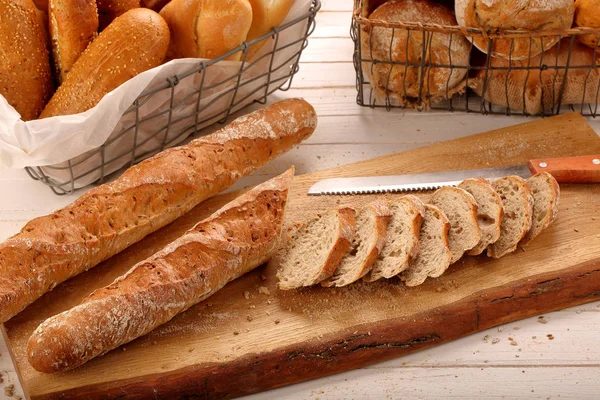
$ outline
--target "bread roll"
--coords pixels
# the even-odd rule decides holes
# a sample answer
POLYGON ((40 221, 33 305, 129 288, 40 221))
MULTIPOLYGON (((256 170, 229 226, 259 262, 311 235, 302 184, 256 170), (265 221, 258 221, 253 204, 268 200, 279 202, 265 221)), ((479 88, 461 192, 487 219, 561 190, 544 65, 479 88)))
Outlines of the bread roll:
POLYGON ((226 189, 241 177, 250 173, 311 135, 316 125, 315 111, 307 102, 297 99, 288 99, 237 119, 216 133, 194 140, 187 145, 166 150, 130 168, 116 181, 91 189, 70 205, 51 214, 30 221, 19 233, 0 244, 0 322, 4 322, 60 283, 96 265, 171 222, 208 198, 226 189))
POLYGON ((119 16, 132 9, 141 7, 140 0, 96 0, 99 16, 99 29, 102 30, 106 28, 111 22, 119 16))
MULTIPOLYGON (((529 30, 533 31, 546 30, 565 30, 572 27, 574 12, 574 0, 455 0, 455 6, 456 16, 459 26, 481 28, 487 31, 508 30, 529 30)), ((532 38, 528 37, 513 39, 494 39, 490 54, 494 57, 510 58, 514 60, 520 60, 535 56, 555 45, 560 38, 556 36, 549 36, 541 38, 532 38)), ((474 37, 473 42, 483 52, 488 53, 488 39, 481 37, 474 37)))
POLYGON ((595 60, 593 50, 576 42, 573 45, 572 53, 569 59, 570 38, 565 38, 558 45, 541 55, 536 56, 529 62, 525 60, 511 62, 501 58, 492 58, 489 65, 494 68, 505 68, 500 70, 496 69, 487 72, 487 85, 485 71, 480 71, 473 80, 469 81, 470 86, 479 96, 483 96, 483 91, 485 87, 485 99, 494 104, 504 106, 516 111, 532 114, 540 114, 543 110, 548 111, 560 104, 564 105, 571 104, 594 103, 600 100, 599 92, 600 74, 600 68, 590 68, 600 62, 600 51, 595 60), (529 65, 533 70, 519 69, 512 69, 508 72, 508 68, 522 68, 529 65), (569 61, 569 71, 565 73, 566 62, 569 61), (540 71, 540 65, 546 65, 545 69, 540 71))
MULTIPOLYGON (((384 98, 388 95, 402 104, 410 101, 425 102, 450 96, 456 88, 461 88, 467 69, 430 67, 433 65, 443 65, 468 66, 470 45, 462 36, 439 33, 428 33, 427 42, 423 44, 423 36, 421 32, 381 27, 363 26, 361 34, 361 54, 363 59, 380 61, 373 63, 364 61, 362 67, 378 98, 384 98), (420 65, 424 61, 424 67, 418 66, 392 65, 388 62, 405 63, 420 65), (422 62, 423 49, 426 45, 427 51, 422 62)), ((393 22, 415 22, 445 25, 457 25, 452 12, 442 5, 422 0, 392 0, 379 7, 370 15, 369 19, 393 22)))
POLYGON ((36 8, 32 0, 0 0, 0 94, 20 113, 22 120, 31 120, 37 118, 51 95, 53 89, 49 57, 44 32, 39 22, 36 8))
MULTIPOLYGON (((247 0, 173 0, 162 9, 160 14, 168 23, 171 33, 171 42, 168 52, 168 59, 181 58, 204 58, 213 59, 239 46, 246 38, 252 22, 252 8, 247 0)), ((227 58, 231 60, 239 60, 243 54, 239 52, 227 58)))
MULTIPOLYGON (((576 26, 583 27, 596 28, 600 29, 600 0, 575 0, 575 14, 574 21, 576 26)), ((577 39, 582 43, 592 48, 596 48, 598 44, 598 35, 585 35, 577 36, 577 39)))
POLYGON ((96 38, 98 29, 98 14, 95 0, 49 0, 50 26, 50 31, 52 39, 52 49, 56 75, 57 79, 59 83, 63 81, 75 62, 91 42, 96 38))
POLYGON ((60 115, 75 114, 83 112, 95 106, 105 95, 136 75, 160 64, 165 56, 169 41, 169 30, 165 22, 158 14, 151 10, 139 8, 127 12, 119 17, 93 41, 81 55, 40 116, 44 118, 60 115))
POLYGON ((106 287, 96 290, 77 306, 45 321, 34 331, 28 342, 27 354, 29 362, 36 370, 49 373, 63 371, 75 368, 94 358, 147 333, 220 290, 224 285, 267 261, 276 249, 279 240, 289 187, 294 172, 292 167, 287 172, 256 187, 229 203, 205 220, 200 222, 179 238, 152 256, 136 265, 125 274, 106 287))
POLYGON ((146 8, 149 8, 157 12, 159 12, 166 4, 170 2, 170 0, 141 0, 141 5, 146 8))
MULTIPOLYGON (((294 0, 249 0, 252 8, 252 23, 246 39, 248 41, 255 39, 271 31, 275 27, 279 26, 287 15, 294 4, 294 0)), ((248 58, 251 59, 261 48, 266 43, 266 39, 248 48, 248 58)))

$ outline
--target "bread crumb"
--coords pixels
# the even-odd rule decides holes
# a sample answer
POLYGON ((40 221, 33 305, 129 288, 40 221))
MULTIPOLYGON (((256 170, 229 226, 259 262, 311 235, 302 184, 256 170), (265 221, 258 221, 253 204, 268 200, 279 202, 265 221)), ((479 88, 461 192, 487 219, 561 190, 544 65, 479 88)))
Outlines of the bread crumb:
POLYGON ((271 315, 269 311, 266 311, 266 315, 269 316, 271 315))
POLYGON ((4 380, 1 373, 0 374, 0 383, 3 383, 4 381, 4 380))
POLYGON ((550 340, 554 340, 554 336, 551 334, 547 334, 547 338, 550 340))
POLYGON ((491 343, 494 344, 495 344, 499 343, 500 339, 498 338, 494 338, 491 343))
POLYGON ((549 321, 545 320, 544 316, 539 316, 537 320, 537 322, 544 324, 547 324, 548 322, 549 321))
POLYGON ((521 328, 519 326, 515 326, 514 328, 513 326, 513 330, 518 330, 521 328))
POLYGON ((536 339, 538 337, 534 335, 533 337, 532 335, 532 339, 536 339))
POLYGON ((189 353, 190 351, 190 353, 194 351, 194 348, 190 348, 188 351, 189 353))
POLYGON ((272 301, 271 300, 267 300, 267 304, 272 304, 272 301))
POLYGON ((509 341, 513 341, 514 339, 513 338, 509 336, 508 339, 509 341))
POLYGON ((250 323, 253 319, 249 314, 246 318, 250 323))
POLYGON ((279 324, 280 322, 280 320, 278 319, 274 321, 276 323, 274 324, 279 324))
POLYGON ((513 340, 509 343, 513 346, 517 346, 519 344, 514 340, 513 340))
POLYGON ((13 397, 14 395, 14 385, 12 384, 10 384, 5 387, 4 388, 4 395, 8 397, 13 397))
POLYGON ((239 335, 239 332, 237 331, 233 331, 233 335, 239 335))
POLYGON ((123 346, 122 351, 125 352, 126 350, 125 346, 124 348, 123 346))
POLYGON ((576 228, 574 228, 575 233, 576 232, 578 232, 580 231, 576 228))
POLYGON ((244 294, 245 299, 250 299, 250 292, 248 291, 244 291, 243 296, 244 294))
POLYGON ((255 305, 250 305, 249 308, 251 309, 255 309, 256 308, 255 305))
POLYGON ((489 337, 489 335, 485 335, 483 338, 484 342, 486 342, 487 344, 489 337))
POLYGON ((269 294, 271 294, 268 288, 264 286, 260 286, 258 290, 259 294, 271 295, 269 294))
POLYGON ((498 332, 501 332, 505 329, 503 328, 505 327, 501 326, 499 327, 498 328, 498 332))

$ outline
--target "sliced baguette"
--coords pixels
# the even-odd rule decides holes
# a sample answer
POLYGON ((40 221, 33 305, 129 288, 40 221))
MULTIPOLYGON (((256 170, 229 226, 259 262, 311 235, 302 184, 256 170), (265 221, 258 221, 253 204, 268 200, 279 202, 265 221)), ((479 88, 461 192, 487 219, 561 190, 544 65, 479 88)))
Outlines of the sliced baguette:
POLYGON ((527 182, 532 192, 534 203, 533 210, 532 225, 529 231, 521 241, 521 245, 525 245, 537 236, 555 220, 558 213, 558 207, 560 196, 560 189, 557 181, 552 175, 546 172, 541 172, 528 179, 527 182))
POLYGON ((396 200, 388 203, 392 216, 387 229, 386 244, 376 260, 370 273, 366 275, 363 279, 368 282, 372 282, 382 278, 391 278, 399 274, 407 268, 411 259, 415 257, 418 252, 419 234, 425 211, 424 203, 417 197, 412 195, 408 195, 396 200))
POLYGON ((340 287, 345 286, 354 282, 366 275, 371 269, 375 261, 385 245, 387 230, 387 226, 391 218, 391 214, 389 209, 384 201, 374 201, 366 206, 357 213, 356 220, 356 234, 349 250, 342 259, 340 264, 331 278, 321 282, 322 286, 327 287, 340 287))
POLYGON ((279 265, 277 276, 279 281, 278 285, 280 289, 287 290, 316 284, 330 277, 340 264, 342 259, 349 249, 355 234, 355 210, 350 208, 341 208, 327 211, 322 215, 307 222, 298 229, 286 243, 284 249, 276 258, 279 265))
POLYGON ((526 181, 520 177, 516 176, 508 176, 497 180, 492 183, 493 187, 499 195, 502 201, 504 210, 504 216, 501 225, 501 229, 500 238, 493 244, 488 247, 487 252, 488 257, 499 258, 516 250, 518 244, 521 240, 528 232, 532 225, 533 203, 533 196, 529 187, 526 181))
POLYGON ((489 181, 483 178, 472 178, 462 182, 458 187, 470 193, 474 198, 477 204, 477 222, 481 232, 481 238, 478 244, 472 249, 467 252, 468 255, 479 255, 491 244, 495 243, 500 236, 500 227, 504 212, 501 199, 489 182, 489 181))
POLYGON ((473 196, 463 189, 452 187, 443 187, 434 192, 430 203, 441 209, 449 220, 451 226, 448 238, 450 248, 452 255, 451 260, 451 264, 459 260, 465 252, 474 248, 479 242, 481 238, 481 233, 477 221, 477 205, 473 196))
POLYGON ((438 277, 447 269, 450 264, 452 254, 448 245, 448 235, 450 227, 450 222, 440 208, 426 203, 425 208, 424 218, 421 226, 419 240, 419 250, 415 258, 410 261, 408 268, 399 275, 402 280, 408 286, 416 286, 422 284, 427 277, 438 277))

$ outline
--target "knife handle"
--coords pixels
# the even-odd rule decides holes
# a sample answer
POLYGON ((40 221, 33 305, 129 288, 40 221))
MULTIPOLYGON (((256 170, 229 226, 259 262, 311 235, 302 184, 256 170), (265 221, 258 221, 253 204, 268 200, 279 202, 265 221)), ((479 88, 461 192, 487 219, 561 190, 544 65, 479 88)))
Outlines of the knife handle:
POLYGON ((555 158, 534 159, 528 162, 528 167, 533 174, 545 171, 553 175, 558 182, 563 183, 600 183, 600 155, 588 155, 582 156, 555 158))

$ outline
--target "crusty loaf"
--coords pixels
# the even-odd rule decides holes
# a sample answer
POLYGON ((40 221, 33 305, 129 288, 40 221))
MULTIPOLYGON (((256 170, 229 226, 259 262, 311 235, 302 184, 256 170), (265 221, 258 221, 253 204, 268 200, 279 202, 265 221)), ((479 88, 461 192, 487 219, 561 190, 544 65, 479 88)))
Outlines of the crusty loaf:
MULTIPOLYGON (((430 65, 444 65, 467 66, 469 62, 470 46, 468 42, 463 36, 438 33, 425 37, 419 32, 366 25, 361 30, 361 55, 366 61, 362 65, 363 70, 372 86, 378 99, 383 98, 387 100, 393 99, 401 104, 407 102, 418 102, 425 103, 451 96, 455 91, 463 88, 466 68, 448 68, 430 67, 430 65)), ((380 20, 390 22, 414 22, 444 25, 456 25, 456 21, 451 11, 441 4, 423 0, 390 0, 379 7, 368 17, 372 20, 380 20)))
MULTIPOLYGON (((600 0, 575 0, 575 11, 574 24, 579 27, 600 28, 600 0)), ((589 34, 591 35, 581 35, 576 37, 580 42, 593 49, 597 47, 598 43, 598 35, 589 34)))
POLYGON ((411 195, 407 195, 397 200, 389 202, 388 206, 392 214, 392 216, 387 228, 386 244, 376 260, 370 273, 365 276, 364 280, 370 282, 383 278, 391 278, 399 274, 407 268, 411 259, 415 257, 419 250, 419 235, 421 226, 425 211, 424 205, 418 197, 411 195))
POLYGON ((454 263, 460 259, 466 251, 473 249, 479 242, 481 238, 481 234, 477 219, 477 212, 478 208, 474 198, 471 194, 462 189, 454 187, 443 187, 434 192, 431 203, 441 209, 447 217, 451 225, 448 238, 450 250, 452 254, 451 263, 454 263))
MULTIPOLYGON (((278 27, 284 19, 294 4, 294 0, 249 0, 252 10, 252 23, 247 35, 246 41, 250 41, 270 32, 274 27, 278 27)), ((267 42, 264 40, 248 48, 248 58, 251 59, 261 48, 267 42)))
POLYGON ((329 210, 304 224, 297 229, 274 260, 278 265, 277 277, 279 281, 278 286, 282 291, 316 284, 330 277, 338 267, 342 259, 349 249, 355 235, 355 209, 343 207, 336 209, 329 210))
MULTIPOLYGON (((573 0, 455 0, 455 6, 456 16, 459 26, 481 28, 489 32, 494 32, 498 30, 552 30, 559 31, 571 28, 575 9, 573 0)), ((491 56, 515 60, 527 59, 536 56, 544 51, 549 49, 558 42, 560 36, 547 36, 542 38, 528 37, 519 38, 495 39, 492 43, 491 56)), ((473 38, 473 42, 482 52, 487 53, 489 49, 488 37, 477 36, 473 38)))
POLYGON ((66 75, 78 58, 97 35, 98 27, 98 14, 95 0, 49 0, 49 27, 52 40, 52 44, 53 58, 55 66, 55 74, 59 83, 63 81, 66 75))
POLYGON ((321 285, 325 287, 340 287, 348 285, 360 279, 370 271, 375 261, 381 252, 386 242, 387 226, 391 217, 391 212, 386 202, 377 200, 370 203, 361 209, 356 216, 356 233, 349 250, 344 256, 331 278, 322 281, 321 285))
POLYGON ((237 119, 216 133, 195 140, 185 146, 169 149, 130 168, 117 180, 90 190, 72 204, 49 215, 32 220, 17 234, 0 245, 0 321, 4 322, 61 282, 94 266, 176 219, 204 200, 224 190, 242 176, 250 173, 311 135, 315 128, 316 118, 314 109, 302 99, 288 99, 237 119))
POLYGON ((600 63, 600 51, 595 56, 593 50, 577 42, 573 43, 572 51, 569 53, 570 39, 565 37, 558 45, 529 61, 510 61, 500 58, 491 58, 490 63, 491 70, 487 72, 479 71, 474 79, 469 80, 469 86, 480 96, 493 103, 518 111, 534 115, 545 111, 551 114, 553 109, 559 105, 594 103, 600 100, 600 69, 589 67, 600 63), (527 68, 534 68, 538 70, 535 74, 527 68), (546 66, 540 71, 540 65, 546 66))
MULTIPOLYGON (((181 58, 204 58, 213 59, 239 46, 246 38, 252 22, 252 9, 248 0, 172 0, 161 10, 160 14, 167 22, 171 31, 171 42, 168 52, 168 59, 181 58)), ((233 60, 239 60, 243 52, 237 52, 226 59, 233 60)))
POLYGON ((44 32, 39 22, 35 5, 31 0, 0 0, 0 95, 4 96, 8 103, 15 108, 23 120, 31 120, 37 118, 51 95, 53 88, 49 57, 44 32))
POLYGON ((450 225, 449 221, 445 214, 437 207, 430 204, 426 204, 424 217, 420 232, 419 243, 419 251, 415 257, 409 262, 408 268, 399 275, 402 281, 408 286, 417 286, 421 284, 429 277, 440 277, 450 264, 452 254, 449 247, 448 236, 450 225))
POLYGON ((532 220, 532 225, 529 231, 521 241, 521 245, 527 244, 537 236, 555 220, 558 214, 558 208, 560 197, 560 190, 559 185, 555 178, 547 172, 541 172, 531 177, 527 181, 532 193, 534 202, 532 220))
POLYGON ((518 244, 521 240, 528 232, 532 225, 532 219, 534 199, 529 186, 525 180, 518 176, 508 176, 494 181, 492 185, 502 200, 504 211, 504 216, 501 225, 501 231, 499 239, 488 247, 487 252, 488 257, 499 258, 516 250, 518 244))
POLYGON ((93 358, 145 334, 218 291, 226 284, 267 261, 277 247, 281 230, 289 186, 293 176, 293 167, 284 174, 258 186, 226 205, 207 219, 197 224, 182 236, 149 258, 137 264, 129 271, 108 286, 97 290, 83 300, 80 305, 48 319, 37 328, 29 339, 27 353, 29 362, 36 370, 49 373, 73 369, 93 358))
POLYGON ((99 26, 100 30, 104 30, 112 21, 129 10, 140 7, 140 0, 96 0, 99 16, 99 26))
POLYGON ((466 253, 469 255, 479 255, 491 244, 496 242, 500 235, 500 229, 501 223, 504 213, 501 199, 489 182, 489 181, 480 177, 465 180, 458 185, 458 188, 465 190, 473 196, 477 205, 477 220, 481 233, 481 238, 478 244, 466 253))
POLYGON ((169 41, 169 29, 164 20, 155 12, 147 9, 138 8, 129 11, 119 17, 92 42, 78 59, 72 67, 70 72, 42 112, 39 118, 44 118, 60 115, 75 114, 83 112, 93 107, 108 93, 136 75, 160 64, 165 56, 169 41))

